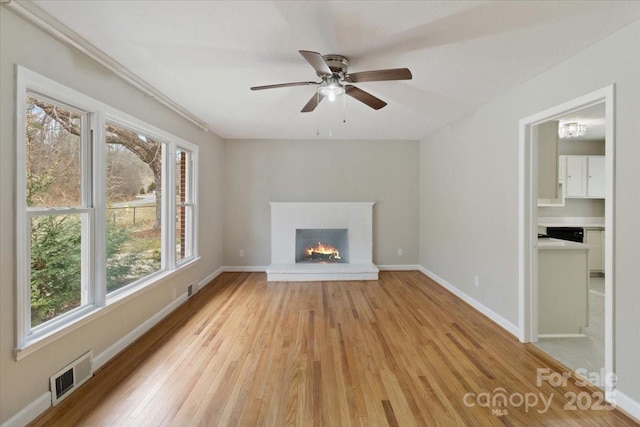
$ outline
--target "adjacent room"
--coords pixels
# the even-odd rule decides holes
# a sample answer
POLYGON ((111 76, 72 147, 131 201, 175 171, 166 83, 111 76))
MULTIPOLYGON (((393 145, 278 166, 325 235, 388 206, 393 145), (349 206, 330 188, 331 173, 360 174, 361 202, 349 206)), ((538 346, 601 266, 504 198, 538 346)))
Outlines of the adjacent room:
POLYGON ((640 179, 640 1, 615 1, 132 1, 2 0, 0 14, 0 427, 92 425, 327 425, 640 425, 639 259, 640 179))

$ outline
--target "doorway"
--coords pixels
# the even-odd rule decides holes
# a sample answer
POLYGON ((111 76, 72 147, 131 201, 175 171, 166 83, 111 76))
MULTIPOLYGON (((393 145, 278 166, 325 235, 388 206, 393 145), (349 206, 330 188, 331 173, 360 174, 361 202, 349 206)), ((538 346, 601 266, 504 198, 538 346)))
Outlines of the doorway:
MULTIPOLYGON (((519 217, 519 271, 520 299, 519 310, 521 331, 519 339, 523 342, 537 343, 539 332, 539 320, 538 316, 539 298, 538 269, 539 265, 538 250, 538 141, 537 137, 538 125, 554 121, 558 121, 578 111, 596 107, 600 104, 604 110, 604 193, 604 273, 603 288, 599 291, 603 295, 604 371, 607 375, 614 373, 613 335, 613 287, 615 274, 614 269, 613 237, 614 175, 614 86, 610 85, 602 89, 520 120, 520 173, 519 190, 520 196, 519 217)), ((613 383, 599 384, 604 387, 607 399, 611 399, 614 387, 613 383)))

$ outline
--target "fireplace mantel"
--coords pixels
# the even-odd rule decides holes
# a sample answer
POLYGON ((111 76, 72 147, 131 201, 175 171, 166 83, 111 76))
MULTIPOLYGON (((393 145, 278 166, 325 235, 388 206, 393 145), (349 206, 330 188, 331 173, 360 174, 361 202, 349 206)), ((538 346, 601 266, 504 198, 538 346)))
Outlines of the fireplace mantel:
POLYGON ((378 269, 372 262, 373 240, 373 202, 271 202, 271 264, 267 270, 268 281, 373 280, 378 278, 378 269), (312 229, 314 228, 337 228, 348 229, 349 241, 349 264, 295 264, 295 238, 297 229, 312 229))

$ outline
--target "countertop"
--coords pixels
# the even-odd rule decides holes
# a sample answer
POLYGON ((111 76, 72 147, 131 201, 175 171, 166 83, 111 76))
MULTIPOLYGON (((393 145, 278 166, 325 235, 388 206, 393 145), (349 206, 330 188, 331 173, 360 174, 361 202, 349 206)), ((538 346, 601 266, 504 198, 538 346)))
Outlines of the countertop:
POLYGON ((552 227, 573 227, 596 228, 605 228, 605 217, 539 217, 537 222, 539 226, 552 227))
POLYGON ((591 247, 589 245, 582 243, 564 240, 552 238, 538 238, 537 242, 537 246, 538 250, 587 250, 591 247))

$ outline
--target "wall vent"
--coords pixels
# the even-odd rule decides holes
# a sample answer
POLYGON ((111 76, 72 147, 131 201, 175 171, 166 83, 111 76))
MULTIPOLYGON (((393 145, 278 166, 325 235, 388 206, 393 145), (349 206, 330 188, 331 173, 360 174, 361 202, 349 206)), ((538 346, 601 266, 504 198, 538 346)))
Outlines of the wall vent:
POLYGON ((62 400, 68 396, 73 390, 77 388, 90 378, 93 374, 92 369, 92 364, 93 352, 89 351, 59 371, 50 378, 50 387, 52 394, 52 405, 55 406, 62 400))
POLYGON ((190 297, 197 292, 198 292, 198 283, 196 282, 194 282, 188 286, 187 295, 189 297, 190 297))

